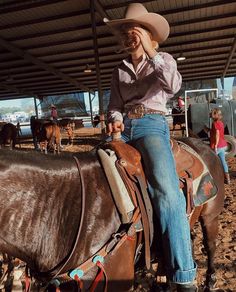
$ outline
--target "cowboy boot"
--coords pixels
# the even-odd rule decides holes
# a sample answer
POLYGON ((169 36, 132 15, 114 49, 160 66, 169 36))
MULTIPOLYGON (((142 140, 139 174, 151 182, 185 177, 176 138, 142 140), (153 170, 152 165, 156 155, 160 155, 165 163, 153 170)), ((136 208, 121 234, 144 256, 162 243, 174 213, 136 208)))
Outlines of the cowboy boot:
POLYGON ((224 180, 225 184, 230 184, 230 178, 229 173, 225 173, 224 176, 224 180))

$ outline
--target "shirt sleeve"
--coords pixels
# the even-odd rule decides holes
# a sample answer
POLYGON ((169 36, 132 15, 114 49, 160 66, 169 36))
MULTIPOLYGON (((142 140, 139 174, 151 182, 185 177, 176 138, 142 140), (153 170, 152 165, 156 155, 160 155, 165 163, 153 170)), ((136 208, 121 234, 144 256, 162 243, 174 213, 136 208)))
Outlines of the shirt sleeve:
POLYGON ((178 72, 177 68, 177 64, 173 57, 169 54, 164 52, 159 52, 152 58, 150 58, 150 61, 153 65, 158 75, 158 78, 162 86, 164 91, 169 94, 173 94, 172 95, 176 93, 180 90, 182 82, 182 78, 180 73, 178 72))
POLYGON ((108 118, 107 116, 108 122, 121 121, 122 123, 123 119, 123 115, 122 114, 124 106, 124 103, 120 93, 119 86, 119 75, 118 68, 115 68, 113 72, 111 84, 111 92, 110 99, 108 107, 108 118))

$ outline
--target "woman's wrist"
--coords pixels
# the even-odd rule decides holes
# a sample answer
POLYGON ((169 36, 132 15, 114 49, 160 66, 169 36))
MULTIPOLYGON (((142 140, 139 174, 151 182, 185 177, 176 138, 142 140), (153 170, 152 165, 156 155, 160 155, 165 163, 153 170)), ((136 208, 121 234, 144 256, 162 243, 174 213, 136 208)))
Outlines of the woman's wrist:
POLYGON ((157 54, 157 51, 156 50, 152 48, 153 49, 150 49, 147 53, 149 57, 149 58, 153 59, 157 54))

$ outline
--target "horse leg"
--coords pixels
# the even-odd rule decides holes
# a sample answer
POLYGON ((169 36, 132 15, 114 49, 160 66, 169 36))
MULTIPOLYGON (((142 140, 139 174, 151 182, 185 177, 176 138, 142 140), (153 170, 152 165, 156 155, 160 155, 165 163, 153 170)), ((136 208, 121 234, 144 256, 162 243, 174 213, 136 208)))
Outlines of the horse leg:
POLYGON ((208 291, 212 291, 211 290, 216 288, 216 284, 217 280, 216 279, 214 263, 214 259, 216 248, 216 240, 218 233, 218 216, 209 222, 208 222, 202 217, 201 216, 200 221, 203 233, 203 244, 205 248, 207 255, 207 270, 205 286, 207 290, 208 291))
POLYGON ((46 139, 44 146, 45 144, 45 154, 49 153, 48 152, 48 141, 46 139))
POLYGON ((13 140, 10 139, 10 150, 13 150, 13 140))
POLYGON ((173 124, 172 131, 172 135, 170 135, 174 137, 175 135, 175 131, 176 125, 173 124))

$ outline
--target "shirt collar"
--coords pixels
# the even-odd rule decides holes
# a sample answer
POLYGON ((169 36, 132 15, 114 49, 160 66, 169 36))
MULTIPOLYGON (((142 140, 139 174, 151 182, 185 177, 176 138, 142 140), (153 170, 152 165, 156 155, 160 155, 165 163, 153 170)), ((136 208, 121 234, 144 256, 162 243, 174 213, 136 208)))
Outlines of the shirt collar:
MULTIPOLYGON (((123 60, 123 63, 135 73, 135 72, 131 59, 130 55, 129 57, 123 60)), ((144 53, 142 57, 142 59, 140 63, 139 63, 136 71, 137 73, 139 69, 148 58, 148 56, 144 53)))

